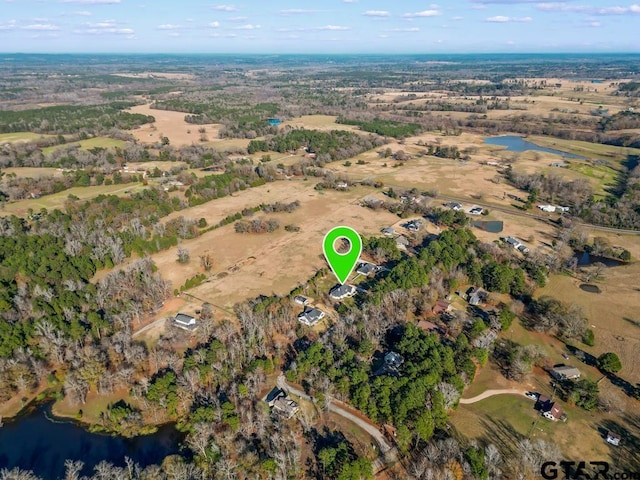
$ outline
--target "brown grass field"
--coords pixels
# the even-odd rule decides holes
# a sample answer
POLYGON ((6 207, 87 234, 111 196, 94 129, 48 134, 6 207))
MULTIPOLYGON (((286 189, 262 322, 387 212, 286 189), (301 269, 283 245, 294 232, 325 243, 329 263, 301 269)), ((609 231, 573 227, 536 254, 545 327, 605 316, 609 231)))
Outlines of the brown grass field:
POLYGON ((198 130, 204 127, 208 138, 213 139, 218 137, 220 125, 216 124, 199 125, 189 124, 184 120, 186 114, 182 112, 152 109, 149 104, 135 106, 128 110, 129 112, 152 116, 156 119, 154 123, 144 125, 131 131, 131 132, 138 141, 144 143, 153 143, 160 142, 161 137, 165 136, 169 138, 171 144, 177 146, 188 145, 200 143, 200 134, 198 130))
MULTIPOLYGON (((397 221, 397 217, 387 212, 376 212, 357 205, 359 199, 367 193, 364 189, 354 189, 348 192, 326 191, 320 192, 313 189, 315 182, 293 181, 283 181, 244 191, 241 195, 220 199, 208 204, 172 214, 198 219, 203 216, 211 224, 246 207, 278 201, 288 202, 299 200, 302 206, 293 213, 270 214, 267 218, 277 218, 282 226, 278 231, 270 234, 235 234, 233 225, 228 225, 205 234, 196 239, 185 241, 181 244, 190 251, 191 261, 186 265, 179 265, 176 261, 176 248, 152 256, 163 276, 171 281, 175 289, 187 279, 202 271, 197 257, 208 251, 214 258, 214 269, 210 280, 189 292, 197 297, 228 308, 237 302, 262 294, 285 294, 310 277, 320 268, 326 265, 322 255, 321 242, 325 233, 334 226, 344 224, 354 227, 362 235, 378 234, 381 228, 397 221), (301 227, 299 232, 285 232, 283 226, 291 224, 301 227)), ((255 217, 266 217, 261 212, 255 217)))
POLYGON ((282 123, 282 126, 289 126, 295 128, 313 129, 323 131, 337 130, 360 131, 357 127, 349 125, 340 124, 336 123, 337 116, 327 115, 305 115, 282 123))
POLYGON ((22 178, 30 178, 55 177, 63 177, 63 171, 56 168, 44 167, 9 167, 2 170, 2 172, 8 175, 14 173, 17 177, 22 178))

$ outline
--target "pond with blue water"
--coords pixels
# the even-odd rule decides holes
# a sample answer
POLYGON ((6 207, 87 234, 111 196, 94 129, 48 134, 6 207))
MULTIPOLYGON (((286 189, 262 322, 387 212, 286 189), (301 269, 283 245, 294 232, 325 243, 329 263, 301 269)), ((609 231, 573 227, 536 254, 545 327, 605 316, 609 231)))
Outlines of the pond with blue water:
POLYGON ((568 159, 586 159, 586 157, 581 156, 551 148, 543 147, 528 141, 521 136, 509 135, 508 136, 488 137, 484 139, 486 144, 507 147, 505 148, 509 151, 521 152, 529 150, 558 155, 568 159))
POLYGON ((180 445, 184 437, 172 424, 160 427, 156 433, 130 438, 91 433, 77 423, 70 420, 52 417, 50 403, 43 403, 30 408, 26 412, 11 420, 5 419, 4 424, 0 429, 0 469, 18 467, 25 470, 30 470, 44 480, 56 480, 64 477, 65 470, 64 463, 66 459, 84 462, 83 475, 91 474, 95 466, 103 460, 122 467, 126 456, 142 467, 161 463, 165 457, 180 452, 180 445))

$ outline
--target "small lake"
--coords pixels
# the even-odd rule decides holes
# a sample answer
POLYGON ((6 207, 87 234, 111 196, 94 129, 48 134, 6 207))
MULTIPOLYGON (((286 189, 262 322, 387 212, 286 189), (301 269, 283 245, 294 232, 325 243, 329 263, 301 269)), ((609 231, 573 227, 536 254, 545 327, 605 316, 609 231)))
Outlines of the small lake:
POLYGON ((550 148, 540 146, 524 139, 522 136, 508 136, 488 137, 484 139, 486 144, 501 146, 506 147, 508 151, 522 152, 529 150, 538 151, 562 156, 568 159, 586 159, 586 157, 550 148))
POLYGON ((591 293, 601 293, 601 289, 596 285, 583 283, 578 287, 581 289, 586 292, 591 293))
POLYGON ((608 267, 614 267, 618 266, 625 265, 625 262, 612 258, 598 256, 596 255, 592 255, 588 252, 576 252, 575 257, 577 260, 577 266, 587 266, 592 265, 596 263, 601 263, 608 267))
POLYGON ((160 464, 166 456, 179 453, 179 446, 184 437, 173 425, 162 426, 156 433, 132 438, 127 438, 91 433, 72 421, 64 419, 58 419, 51 416, 51 404, 40 404, 14 419, 5 420, 4 426, 0 428, 0 468, 12 468, 17 467, 32 471, 44 480, 57 480, 63 478, 65 472, 64 463, 66 459, 79 460, 85 464, 82 474, 87 475, 93 473, 93 467, 104 460, 123 467, 125 455, 142 467, 154 464, 160 464))

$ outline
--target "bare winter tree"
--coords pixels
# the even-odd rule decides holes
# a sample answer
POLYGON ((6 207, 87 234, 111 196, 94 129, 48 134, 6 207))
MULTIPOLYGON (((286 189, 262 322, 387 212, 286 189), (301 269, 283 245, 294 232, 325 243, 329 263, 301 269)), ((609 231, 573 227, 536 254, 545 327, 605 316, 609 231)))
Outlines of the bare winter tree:
POLYGON ((188 262, 190 258, 190 255, 189 250, 183 247, 178 247, 177 252, 178 262, 183 264, 188 262))
POLYGON ((206 254, 200 256, 200 261, 201 265, 207 272, 211 270, 213 266, 213 259, 210 254, 206 253, 206 254))

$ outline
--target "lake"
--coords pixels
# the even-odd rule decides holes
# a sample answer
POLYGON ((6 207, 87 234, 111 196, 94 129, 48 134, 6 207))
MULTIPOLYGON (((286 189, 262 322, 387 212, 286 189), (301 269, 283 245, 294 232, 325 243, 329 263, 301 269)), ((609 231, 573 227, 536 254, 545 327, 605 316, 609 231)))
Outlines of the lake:
POLYGON ((601 263, 608 267, 613 267, 620 266, 626 264, 623 261, 612 258, 593 255, 586 251, 582 252, 579 251, 575 253, 575 258, 577 258, 577 266, 587 266, 592 265, 596 263, 601 263))
POLYGON ((568 159, 586 159, 586 157, 550 148, 540 146, 526 140, 520 136, 499 136, 497 137, 488 137, 484 139, 485 143, 492 145, 502 146, 507 147, 508 151, 522 152, 528 150, 538 151, 562 156, 568 159))
POLYGON ((125 455, 143 467, 154 464, 160 464, 166 456, 179 453, 179 447, 184 435, 176 430, 173 425, 162 426, 156 433, 132 438, 117 437, 89 432, 71 420, 54 418, 51 414, 51 403, 37 405, 14 419, 5 420, 4 426, 0 428, 0 468, 12 468, 17 467, 32 471, 44 480, 57 480, 63 478, 65 470, 64 463, 66 459, 83 461, 85 465, 82 474, 87 475, 93 472, 93 467, 104 460, 123 467, 125 455))

